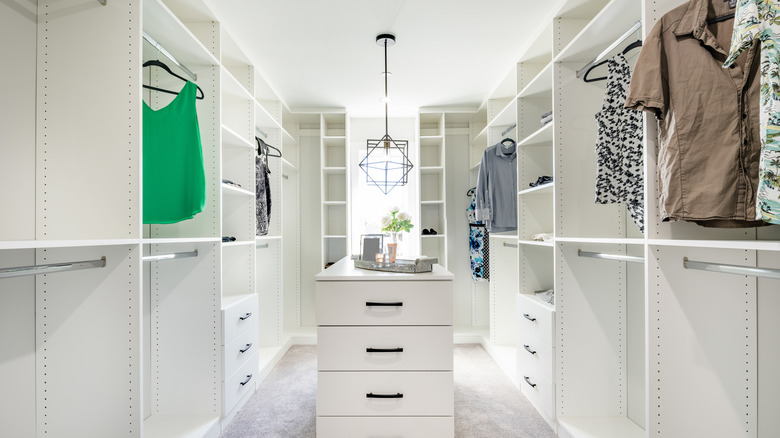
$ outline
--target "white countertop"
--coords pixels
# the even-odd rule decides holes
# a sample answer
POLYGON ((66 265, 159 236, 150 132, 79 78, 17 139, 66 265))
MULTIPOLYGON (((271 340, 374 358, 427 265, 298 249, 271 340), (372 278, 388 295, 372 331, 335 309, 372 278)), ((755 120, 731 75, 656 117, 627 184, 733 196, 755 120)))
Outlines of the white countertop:
POLYGON ((315 276, 315 281, 342 281, 346 280, 363 281, 385 281, 389 280, 398 281, 424 281, 428 280, 439 281, 453 280, 455 276, 439 264, 433 264, 433 272, 419 273, 400 273, 370 270, 355 268, 353 260, 349 257, 345 257, 340 260, 315 276))

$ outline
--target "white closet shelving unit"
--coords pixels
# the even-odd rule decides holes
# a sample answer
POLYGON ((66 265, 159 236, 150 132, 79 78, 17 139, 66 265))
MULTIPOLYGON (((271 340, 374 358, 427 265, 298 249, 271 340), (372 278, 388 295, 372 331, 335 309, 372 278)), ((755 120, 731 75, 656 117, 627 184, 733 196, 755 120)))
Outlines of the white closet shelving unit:
POLYGON ((418 119, 419 171, 419 191, 420 207, 419 216, 421 255, 438 258, 440 265, 447 267, 447 217, 446 168, 445 114, 438 112, 433 113, 420 113, 418 119), (422 235, 422 229, 434 229, 437 235, 422 235))
POLYGON ((322 241, 321 266, 333 263, 348 255, 350 246, 348 232, 350 228, 349 207, 349 183, 347 166, 348 158, 348 143, 349 135, 347 114, 343 112, 337 113, 322 113, 320 123, 321 131, 320 135, 321 143, 320 155, 321 159, 321 231, 322 241))
MULTIPOLYGON (((290 234, 283 252, 295 256, 297 249, 297 141, 282 125, 284 107, 257 73, 254 66, 204 3, 187 1, 76 2, 68 0, 15 8, 0 6, 4 39, 20 39, 20 44, 2 46, 2 54, 19 62, 2 91, 19 102, 18 110, 3 126, 4 137, 15 145, 2 151, 2 181, 21 187, 2 199, 13 215, 3 215, 0 248, 0 267, 39 266, 38 274, 12 278, 0 272, 0 336, 3 398, 0 418, 8 434, 15 436, 217 437, 286 345, 273 337, 281 330, 281 299, 258 315, 258 298, 282 295, 282 279, 297 278, 298 264, 279 257, 256 257, 256 246, 269 245, 282 255, 282 233, 290 234), (169 225, 141 225, 142 97, 154 110, 168 104, 174 96, 140 89, 139 82, 169 89, 180 89, 184 83, 154 69, 141 69, 142 61, 159 59, 184 76, 191 74, 207 98, 196 101, 206 176, 206 207, 192 219, 169 225), (268 237, 255 238, 255 196, 254 135, 261 130, 272 137, 267 141, 287 151, 286 161, 272 159, 272 188, 277 210, 268 237), (50 265, 86 261, 98 267, 74 272, 54 272, 50 265), (85 75, 78 53, 85 49, 99 59, 85 75), (257 352, 260 337, 273 352, 257 352), (234 236, 236 241, 221 243, 221 236, 234 236), (294 184, 282 187, 283 174, 294 184), (241 186, 222 184, 224 178, 241 186)), ((291 280, 291 296, 298 294, 296 281, 291 280)))
MULTIPOLYGON (((584 83, 576 73, 594 59, 606 59, 647 33, 662 15, 685 1, 563 0, 552 17, 541 26, 510 73, 475 117, 487 120, 487 127, 475 135, 471 153, 472 173, 485 146, 499 141, 515 121, 518 147, 518 235, 491 237, 490 333, 486 346, 499 363, 511 364, 500 352, 513 343, 511 331, 516 330, 517 379, 521 389, 561 437, 739 436, 744 437, 771 436, 780 426, 775 412, 780 404, 780 382, 770 370, 780 356, 778 342, 777 272, 780 265, 780 226, 731 230, 703 228, 689 223, 662 223, 657 215, 656 163, 657 131, 653 117, 645 122, 647 208, 646 233, 642 233, 622 205, 599 205, 594 202, 596 167, 595 146, 597 127, 594 117, 603 104, 604 82, 584 83), (767 269, 773 278, 755 277, 736 268, 739 275, 685 269, 683 259, 767 269), (505 289, 517 290, 517 312, 505 312, 505 289), (552 175, 555 182, 545 187, 527 188, 539 175, 552 175), (554 305, 539 300, 534 291, 555 289, 554 305), (553 109, 554 122, 540 127, 539 115, 553 109), (531 235, 549 232, 551 239, 536 242, 531 235), (516 275, 509 262, 516 253, 516 275)), ((627 55, 631 63, 637 51, 627 55)))

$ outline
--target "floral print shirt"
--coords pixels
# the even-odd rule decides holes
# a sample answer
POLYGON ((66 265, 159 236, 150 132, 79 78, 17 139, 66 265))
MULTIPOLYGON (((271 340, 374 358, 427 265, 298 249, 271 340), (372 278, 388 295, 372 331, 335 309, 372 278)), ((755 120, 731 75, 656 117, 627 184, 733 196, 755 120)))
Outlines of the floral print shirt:
POLYGON ((780 53, 777 36, 780 31, 780 0, 739 0, 736 8, 730 53, 723 67, 730 67, 740 53, 749 49, 757 38, 761 45, 761 59, 760 70, 761 74, 760 95, 761 152, 759 166, 759 184, 756 198, 757 218, 771 223, 780 224, 780 53))

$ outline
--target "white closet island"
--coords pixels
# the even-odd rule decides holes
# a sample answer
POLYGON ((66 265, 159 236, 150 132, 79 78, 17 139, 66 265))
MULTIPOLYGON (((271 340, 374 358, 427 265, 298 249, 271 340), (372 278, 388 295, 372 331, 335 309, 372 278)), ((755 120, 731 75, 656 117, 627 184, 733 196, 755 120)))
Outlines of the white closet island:
POLYGON ((453 320, 452 273, 436 264, 432 272, 414 274, 386 272, 358 269, 350 258, 346 257, 316 276, 316 308, 318 327, 317 437, 364 437, 366 433, 401 434, 407 437, 453 437, 454 433, 453 320))

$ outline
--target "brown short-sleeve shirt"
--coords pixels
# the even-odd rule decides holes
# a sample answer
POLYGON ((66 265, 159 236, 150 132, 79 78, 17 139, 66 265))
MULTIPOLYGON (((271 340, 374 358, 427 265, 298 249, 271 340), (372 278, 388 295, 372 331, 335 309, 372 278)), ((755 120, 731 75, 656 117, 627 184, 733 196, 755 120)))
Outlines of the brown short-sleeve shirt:
POLYGON ((632 77, 625 106, 654 113, 659 122, 660 137, 658 168, 659 206, 662 220, 688 220, 705 226, 724 227, 750 227, 764 224, 755 220, 755 202, 760 151, 759 116, 759 89, 760 85, 758 43, 739 57, 733 68, 722 68, 728 52, 733 25, 732 19, 707 25, 707 19, 735 12, 723 1, 691 0, 664 15, 644 40, 632 77))

